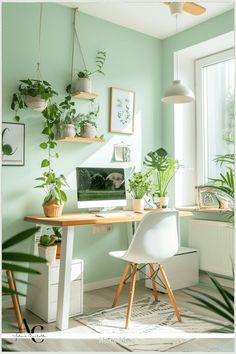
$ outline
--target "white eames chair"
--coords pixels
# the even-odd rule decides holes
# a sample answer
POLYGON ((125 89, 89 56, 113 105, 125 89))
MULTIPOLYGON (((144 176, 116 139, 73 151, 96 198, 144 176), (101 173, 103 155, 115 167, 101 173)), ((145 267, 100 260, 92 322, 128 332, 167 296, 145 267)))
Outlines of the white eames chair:
POLYGON ((134 296, 136 277, 139 264, 149 264, 153 288, 153 294, 156 301, 158 300, 155 278, 156 278, 156 273, 154 269, 154 263, 158 263, 159 270, 166 288, 170 301, 175 311, 178 321, 182 321, 180 315, 174 296, 163 268, 161 264, 163 261, 175 255, 179 246, 178 230, 179 216, 177 211, 157 211, 146 214, 140 223, 135 233, 128 249, 123 251, 113 251, 108 254, 112 256, 124 260, 128 262, 126 266, 117 290, 112 306, 115 307, 117 303, 128 274, 131 269, 131 277, 130 288, 126 318, 125 328, 128 328, 129 321, 131 316, 132 306, 134 296))

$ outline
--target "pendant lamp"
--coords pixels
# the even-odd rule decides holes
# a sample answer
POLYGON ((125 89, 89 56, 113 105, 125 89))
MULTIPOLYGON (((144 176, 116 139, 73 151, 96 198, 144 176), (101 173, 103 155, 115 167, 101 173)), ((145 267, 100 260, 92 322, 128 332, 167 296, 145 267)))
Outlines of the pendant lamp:
MULTIPOLYGON (((176 52, 176 80, 174 80, 171 86, 165 91, 164 96, 161 100, 161 101, 165 103, 180 104, 192 102, 195 98, 193 93, 190 88, 189 88, 181 82, 178 77, 178 52, 176 52)), ((178 32, 178 14, 181 13, 181 10, 173 14, 176 16, 176 35, 178 32)))

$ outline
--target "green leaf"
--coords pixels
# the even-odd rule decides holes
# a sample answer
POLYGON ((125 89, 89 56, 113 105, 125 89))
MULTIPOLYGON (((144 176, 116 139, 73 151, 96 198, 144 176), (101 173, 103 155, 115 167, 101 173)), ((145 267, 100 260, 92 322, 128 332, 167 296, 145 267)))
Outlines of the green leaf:
POLYGON ((41 163, 41 168, 43 168, 49 166, 50 163, 48 159, 44 159, 41 163))
POLYGON ((17 234, 4 242, 3 242, 2 246, 2 250, 3 250, 10 247, 15 245, 20 242, 30 237, 38 231, 39 231, 40 227, 34 227, 29 229, 28 229, 17 234))
POLYGON ((59 154, 57 153, 55 153, 55 157, 58 158, 59 158, 59 154))
POLYGON ((40 263, 47 263, 46 259, 36 256, 30 254, 15 252, 3 252, 2 255, 2 260, 7 261, 21 262, 40 263))
POLYGON ((15 118, 15 119, 18 123, 20 120, 20 116, 16 115, 15 118))
POLYGON ((14 264, 2 262, 2 269, 5 270, 9 270, 19 272, 29 273, 36 274, 40 274, 40 272, 33 269, 21 266, 16 265, 14 264))
POLYGON ((20 293, 17 291, 13 291, 15 290, 10 289, 7 287, 6 286, 2 286, 2 294, 5 295, 11 295, 15 294, 23 296, 26 296, 26 294, 20 293))
POLYGON ((66 202, 67 201, 67 197, 64 191, 62 190, 60 190, 61 198, 63 202, 66 202))
POLYGON ((45 149, 47 149, 47 144, 48 143, 44 142, 40 144, 40 148, 45 149))

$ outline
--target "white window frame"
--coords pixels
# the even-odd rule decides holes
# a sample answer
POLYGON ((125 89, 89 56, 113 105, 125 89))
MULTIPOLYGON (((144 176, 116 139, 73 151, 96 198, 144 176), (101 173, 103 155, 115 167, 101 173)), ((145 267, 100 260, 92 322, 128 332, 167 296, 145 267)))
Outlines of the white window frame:
POLYGON ((199 59, 195 61, 195 71, 196 93, 196 122, 197 138, 196 140, 197 144, 196 148, 197 174, 196 178, 197 180, 197 186, 208 182, 207 168, 208 164, 207 143, 207 120, 203 118, 206 117, 206 112, 205 110, 206 104, 204 100, 203 90, 203 86, 204 86, 202 69, 207 66, 213 65, 217 63, 232 59, 234 58, 234 49, 232 48, 227 50, 213 54, 209 56, 199 59))

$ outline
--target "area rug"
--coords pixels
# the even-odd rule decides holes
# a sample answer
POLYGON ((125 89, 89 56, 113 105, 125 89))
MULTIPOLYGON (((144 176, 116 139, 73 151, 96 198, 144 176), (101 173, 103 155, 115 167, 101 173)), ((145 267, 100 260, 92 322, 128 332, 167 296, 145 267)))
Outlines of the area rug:
MULTIPOLYGON (((191 340, 190 338, 184 338, 184 333, 199 333, 210 332, 219 330, 223 326, 218 326, 193 317, 197 315, 190 311, 180 308, 180 312, 182 316, 182 322, 177 321, 175 314, 171 305, 162 301, 155 302, 152 298, 144 298, 133 303, 132 313, 128 331, 124 329, 125 319, 127 309, 127 305, 118 306, 113 309, 109 309, 84 316, 77 317, 76 320, 104 336, 104 340, 109 337, 118 344, 129 351, 167 351, 171 348, 191 340), (171 338, 171 334, 179 334, 183 335, 183 338, 171 338), (159 336, 168 334, 169 338, 157 338, 159 336), (191 317, 184 317, 186 315, 191 317)), ((211 319, 205 316, 203 317, 206 321, 211 319)))

